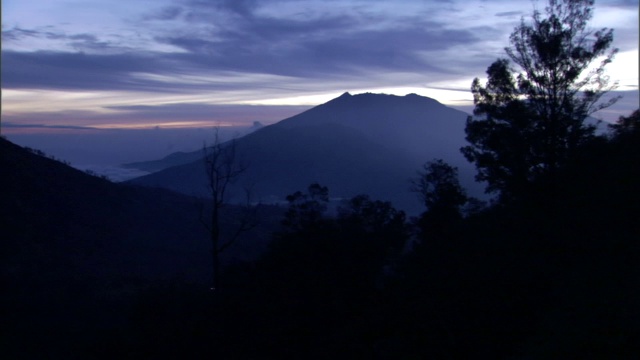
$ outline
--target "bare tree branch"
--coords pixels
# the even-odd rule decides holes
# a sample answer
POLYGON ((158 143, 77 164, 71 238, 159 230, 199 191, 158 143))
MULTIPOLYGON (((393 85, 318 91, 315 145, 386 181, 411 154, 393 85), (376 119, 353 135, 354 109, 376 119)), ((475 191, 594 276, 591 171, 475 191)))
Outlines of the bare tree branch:
POLYGON ((255 217, 255 209, 251 209, 250 192, 247 191, 247 201, 239 221, 232 235, 225 241, 221 240, 220 210, 227 204, 230 188, 247 169, 247 165, 242 163, 238 158, 235 139, 224 143, 219 139, 219 128, 215 128, 214 143, 210 146, 203 145, 204 164, 207 181, 207 187, 210 192, 212 206, 211 211, 210 224, 204 224, 210 235, 212 246, 212 291, 220 288, 220 254, 230 247, 239 237, 243 233, 256 226, 255 217), (248 213, 253 213, 253 217, 249 217, 248 213))

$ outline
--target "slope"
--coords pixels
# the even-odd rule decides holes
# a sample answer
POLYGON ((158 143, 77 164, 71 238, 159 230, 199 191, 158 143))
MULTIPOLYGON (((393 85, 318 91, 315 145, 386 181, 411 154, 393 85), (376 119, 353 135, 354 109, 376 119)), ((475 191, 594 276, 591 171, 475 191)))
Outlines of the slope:
MULTIPOLYGON (((200 220, 199 200, 169 191, 116 184, 84 173, 54 160, 36 154, 0 138, 0 186, 3 191, 3 202, 0 208, 0 224, 2 244, 0 272, 3 285, 0 316, 3 320, 0 345, 6 358, 72 358, 80 348, 100 339, 99 331, 116 328, 126 321, 129 309, 140 295, 156 283, 169 284, 173 282, 191 283, 204 288, 211 277, 210 248, 207 234, 200 220)), ((281 211, 263 207, 260 212, 261 224, 225 254, 227 262, 255 257, 268 240, 277 220, 281 211)), ((222 215, 223 232, 229 232, 228 224, 233 222, 231 210, 222 215)))

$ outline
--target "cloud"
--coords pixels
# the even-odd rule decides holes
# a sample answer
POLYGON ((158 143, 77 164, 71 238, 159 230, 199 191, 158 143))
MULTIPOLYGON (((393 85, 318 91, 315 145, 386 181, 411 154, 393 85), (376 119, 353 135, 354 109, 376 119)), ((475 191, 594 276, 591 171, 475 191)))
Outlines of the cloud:
MULTIPOLYGON (((324 15, 309 19, 278 19, 268 16, 247 15, 253 1, 241 6, 222 1, 206 4, 210 6, 222 7, 233 13, 246 13, 248 18, 222 29, 206 26, 198 31, 191 31, 185 23, 184 31, 167 33, 155 38, 158 43, 183 49, 177 52, 133 50, 129 47, 103 40, 91 33, 70 34, 16 28, 3 32, 4 36, 18 42, 23 37, 54 37, 77 51, 52 50, 27 52, 9 49, 3 50, 2 87, 13 89, 29 88, 95 90, 128 90, 153 92, 218 90, 222 91, 236 89, 238 84, 226 82, 221 74, 265 74, 321 81, 350 81, 356 76, 369 76, 373 73, 388 72, 421 72, 437 74, 452 73, 452 61, 442 62, 427 54, 456 46, 472 45, 480 40, 473 30, 455 30, 443 28, 439 23, 413 18, 404 19, 400 26, 380 28, 369 27, 356 15, 324 15), (196 84, 182 78, 195 77, 224 79, 196 84), (172 81, 159 81, 158 77, 170 77, 172 81)), ((154 15, 156 20, 173 21, 184 12, 181 7, 163 8, 154 15)))
POLYGON ((87 33, 66 34, 66 32, 54 30, 50 27, 31 29, 26 29, 19 27, 15 27, 10 29, 2 31, 2 40, 7 43, 9 49, 3 49, 3 53, 7 51, 17 51, 11 49, 11 45, 19 44, 25 40, 32 40, 37 41, 41 44, 47 44, 47 47, 55 47, 55 44, 61 44, 60 46, 67 49, 53 50, 49 50, 53 52, 70 52, 68 51, 83 52, 87 51, 98 53, 119 53, 131 51, 132 48, 120 45, 115 43, 111 40, 101 40, 98 35, 87 33))
POLYGON ((163 88, 158 88, 154 82, 135 79, 131 77, 132 73, 145 71, 149 69, 160 72, 168 70, 152 56, 148 54, 93 54, 47 51, 25 52, 6 50, 2 54, 2 87, 6 89, 64 89, 87 90, 116 90, 131 89, 142 90, 150 88, 154 91, 163 91, 163 88))
POLYGON ((523 12, 519 11, 508 11, 506 12, 500 12, 495 14, 495 16, 500 17, 509 17, 518 16, 518 17, 523 15, 523 12))
POLYGON ((123 118, 130 118, 133 114, 138 120, 169 121, 179 119, 189 114, 189 120, 208 121, 213 124, 217 121, 252 123, 256 121, 274 122, 296 114, 308 109, 310 106, 272 106, 250 105, 217 105, 198 103, 178 103, 153 106, 138 105, 126 106, 108 106, 109 109, 121 111, 123 118))
POLYGON ((16 128, 39 129, 57 129, 80 130, 94 130, 94 128, 84 126, 62 125, 56 125, 34 124, 29 124, 13 123, 4 121, 2 125, 3 128, 16 128))
POLYGON ((372 70, 379 71, 435 71, 444 68, 443 64, 436 64, 437 59, 425 59, 422 53, 445 49, 453 45, 470 44, 478 40, 471 31, 441 30, 427 30, 435 27, 416 26, 411 28, 382 30, 369 30, 329 31, 325 23, 349 22, 344 19, 326 19, 319 24, 301 24, 297 22, 262 22, 245 31, 229 33, 216 40, 191 36, 169 37, 161 40, 187 50, 189 54, 177 55, 182 59, 196 63, 203 59, 210 68, 253 73, 264 73, 287 76, 315 78, 328 76, 337 77, 347 74, 366 73, 372 70))
POLYGON ((30 37, 39 37, 41 34, 41 32, 34 30, 23 29, 18 27, 8 30, 2 30, 2 41, 18 41, 25 38, 30 37))
MULTIPOLYGON (((224 11, 246 17, 252 17, 254 10, 259 6, 259 1, 255 0, 189 0, 184 3, 195 11, 196 10, 200 11, 205 10, 224 11)), ((278 2, 276 0, 272 2, 278 2)))
POLYGON ((139 127, 172 126, 179 122, 186 125, 190 123, 194 126, 214 126, 218 124, 250 125, 257 121, 271 123, 281 120, 307 110, 310 106, 244 105, 216 105, 200 103, 177 103, 152 106, 140 105, 118 106, 109 106, 105 107, 110 112, 88 111, 49 111, 29 113, 3 114, 3 121, 2 126, 5 130, 23 128, 36 129, 54 129, 89 130, 98 128, 139 127), (66 125, 80 122, 86 124, 82 126, 66 125), (51 123, 60 125, 46 125, 51 123))
MULTIPOLYGON (((123 106, 138 98, 140 105, 175 102, 180 99, 201 102, 206 97, 216 103, 291 98, 296 96, 397 87, 424 87, 468 90, 468 85, 474 77, 483 75, 487 66, 503 53, 510 33, 522 14, 530 14, 532 6, 503 1, 451 1, 445 2, 404 1, 400 4, 385 1, 253 0, 175 0, 166 2, 151 2, 155 7, 131 6, 131 15, 123 15, 124 8, 120 6, 111 14, 118 14, 117 22, 100 24, 101 18, 96 17, 96 26, 63 26, 52 13, 50 22, 20 26, 16 23, 3 24, 2 88, 17 91, 34 91, 91 92, 103 97, 103 110, 125 112, 123 106)), ((627 16, 635 28, 616 30, 616 46, 623 50, 637 47, 637 15, 637 11, 627 16)), ((620 6, 623 14, 629 14, 628 6, 635 2, 622 0, 601 1, 603 7, 620 6)), ((596 13, 613 14, 602 18, 603 23, 620 16, 619 8, 607 13, 598 8, 596 13)), ((151 110, 129 108, 125 111, 147 113, 151 110)), ((75 109, 78 103, 71 100, 68 106, 75 109)), ((195 111, 197 107, 181 109, 195 111)))
POLYGON ((179 19, 182 14, 183 16, 184 10, 182 7, 176 6, 166 6, 148 14, 145 14, 142 18, 147 21, 159 20, 160 21, 171 21, 179 19))
POLYGON ((603 0, 602 3, 615 6, 622 6, 635 9, 637 10, 639 4, 639 0, 603 0))

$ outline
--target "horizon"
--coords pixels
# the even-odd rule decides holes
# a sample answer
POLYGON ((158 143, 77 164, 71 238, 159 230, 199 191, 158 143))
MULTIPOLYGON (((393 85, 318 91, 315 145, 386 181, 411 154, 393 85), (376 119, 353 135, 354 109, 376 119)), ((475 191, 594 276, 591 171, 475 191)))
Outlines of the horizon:
MULTIPOLYGON (((17 125, 4 123, 2 136, 18 145, 41 150, 48 156, 65 162, 77 169, 105 176, 116 182, 123 181, 149 174, 150 172, 124 166, 125 164, 158 160, 175 153, 187 153, 201 150, 204 145, 209 144, 219 135, 221 141, 241 138, 262 127, 276 124, 284 120, 295 117, 315 107, 252 105, 258 109, 272 108, 292 110, 292 114, 273 121, 254 121, 250 124, 191 122, 184 126, 180 124, 120 127, 104 126, 100 127, 38 124, 17 125)), ((412 95, 433 100, 445 107, 464 112, 464 108, 458 108, 444 104, 434 99, 413 93, 404 95, 384 94, 367 92, 355 94, 346 92, 330 100, 335 100, 347 94, 351 97, 366 95, 397 97, 408 97, 412 95)), ((441 134, 448 136, 455 134, 441 134)))
MULTIPOLYGON (((332 94, 328 96, 318 96, 317 98, 327 98, 322 103, 307 105, 297 104, 285 105, 269 104, 269 100, 259 104, 235 105, 231 104, 211 105, 210 109, 215 113, 207 116, 224 118, 226 120, 208 119, 200 114, 196 120, 169 121, 160 119, 167 116, 171 116, 180 111, 179 106, 166 110, 161 104, 140 117, 148 122, 120 123, 109 123, 109 115, 97 116, 93 119, 102 119, 103 123, 73 125, 67 124, 66 118, 63 113, 53 117, 53 122, 50 114, 31 113, 18 118, 18 122, 4 121, 0 125, 0 134, 4 136, 22 135, 67 134, 78 134, 111 130, 119 131, 134 130, 161 130, 224 128, 246 128, 259 123, 266 126, 271 125, 340 97, 343 93, 348 93, 354 96, 366 94, 386 95, 402 97, 410 95, 416 95, 435 100, 443 105, 472 115, 474 104, 458 105, 449 104, 436 98, 413 92, 403 94, 390 92, 377 92, 365 91, 354 93, 349 90, 340 94, 332 94), (60 122, 55 122, 55 119, 64 119, 60 122)), ((623 96, 620 100, 611 106, 595 113, 591 116, 606 123, 615 123, 620 116, 627 116, 635 110, 635 98, 640 99, 640 91, 612 91, 611 96, 623 96)), ((143 108, 146 106, 137 106, 143 108)))
MULTIPOLYGON (((527 20, 534 9, 543 7, 540 2, 508 3, 500 1, 429 3, 407 1, 391 6, 383 2, 348 1, 339 3, 275 1, 142 1, 124 4, 94 0, 80 4, 52 3, 42 1, 2 3, 2 134, 72 130, 76 128, 110 129, 191 128, 214 126, 248 126, 257 120, 265 124, 274 123, 332 99, 347 91, 353 94, 367 92, 403 95, 414 93, 432 98, 448 106, 470 113, 473 106, 470 85, 474 77, 483 77, 486 69, 497 57, 503 56, 508 37, 523 16, 527 20)), ((614 28, 614 45, 621 50, 606 70, 626 96, 615 106, 597 113, 595 117, 611 122, 638 108, 638 1, 596 1, 591 26, 614 28)))

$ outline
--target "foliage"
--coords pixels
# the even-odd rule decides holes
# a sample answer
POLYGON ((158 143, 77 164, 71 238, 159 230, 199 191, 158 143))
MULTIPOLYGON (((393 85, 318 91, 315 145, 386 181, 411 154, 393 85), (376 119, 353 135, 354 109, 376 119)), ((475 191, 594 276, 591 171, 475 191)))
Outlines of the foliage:
POLYGON ((316 223, 320 220, 327 209, 327 205, 329 201, 328 192, 328 188, 315 183, 309 185, 307 194, 298 191, 287 196, 286 199, 289 203, 289 206, 282 224, 293 231, 301 230, 309 227, 316 223))
POLYGON ((467 204, 474 205, 467 209, 471 212, 480 206, 476 200, 468 197, 459 182, 457 168, 450 165, 440 159, 436 159, 424 164, 422 171, 418 172, 418 178, 412 180, 412 190, 419 195, 427 209, 417 220, 417 224, 420 231, 419 235, 420 243, 416 250, 425 252, 425 244, 449 241, 452 230, 456 228, 461 220, 463 207, 467 204))
POLYGON ((409 236, 405 213, 394 208, 390 202, 370 199, 368 195, 358 195, 345 202, 339 207, 337 220, 340 236, 353 245, 352 251, 359 258, 368 258, 373 273, 378 273, 382 266, 390 265, 399 256, 409 236))
POLYGON ((370 290, 383 269, 402 248, 408 236, 405 213, 393 208, 389 202, 371 200, 367 195, 358 195, 339 206, 336 217, 327 216, 326 211, 329 197, 327 188, 316 183, 309 186, 307 193, 297 192, 287 197, 290 204, 283 223, 287 231, 280 233, 272 245, 269 258, 278 260, 270 262, 270 269, 282 268, 286 269, 287 277, 294 276, 298 278, 304 274, 315 279, 314 287, 325 285, 332 288, 351 292, 364 286, 370 290))
POLYGON ((636 110, 630 115, 626 117, 622 116, 619 119, 616 124, 609 125, 613 131, 615 137, 634 136, 632 135, 638 136, 640 133, 640 109, 636 110))
POLYGON ((601 103, 602 96, 615 87, 604 73, 605 66, 610 62, 618 49, 609 50, 613 39, 613 31, 605 28, 594 32, 586 26, 592 16, 593 0, 550 0, 544 14, 535 10, 530 24, 523 20, 510 36, 511 46, 505 49, 509 59, 497 59, 487 70, 488 80, 485 86, 476 78, 471 85, 475 106, 474 117, 469 117, 465 131, 470 145, 461 149, 467 160, 474 162, 478 170, 477 179, 488 183, 487 192, 499 192, 503 200, 522 194, 534 180, 544 176, 553 176, 568 160, 578 147, 593 136, 595 126, 584 124, 587 116, 614 103, 617 97, 601 103), (602 61, 594 67, 589 66, 602 57, 602 61))
POLYGON ((338 208, 338 219, 343 225, 343 227, 354 227, 362 231, 372 233, 380 233, 390 229, 395 229, 400 230, 404 225, 406 219, 404 212, 394 209, 390 202, 386 202, 378 200, 371 200, 368 195, 358 195, 347 201, 345 201, 343 205, 338 208))
POLYGON ((458 179, 458 169, 448 164, 441 159, 437 159, 424 164, 422 171, 418 172, 418 178, 412 181, 412 191, 417 193, 426 207, 430 211, 451 211, 458 212, 460 207, 466 203, 468 199, 465 191, 461 186, 458 179))

